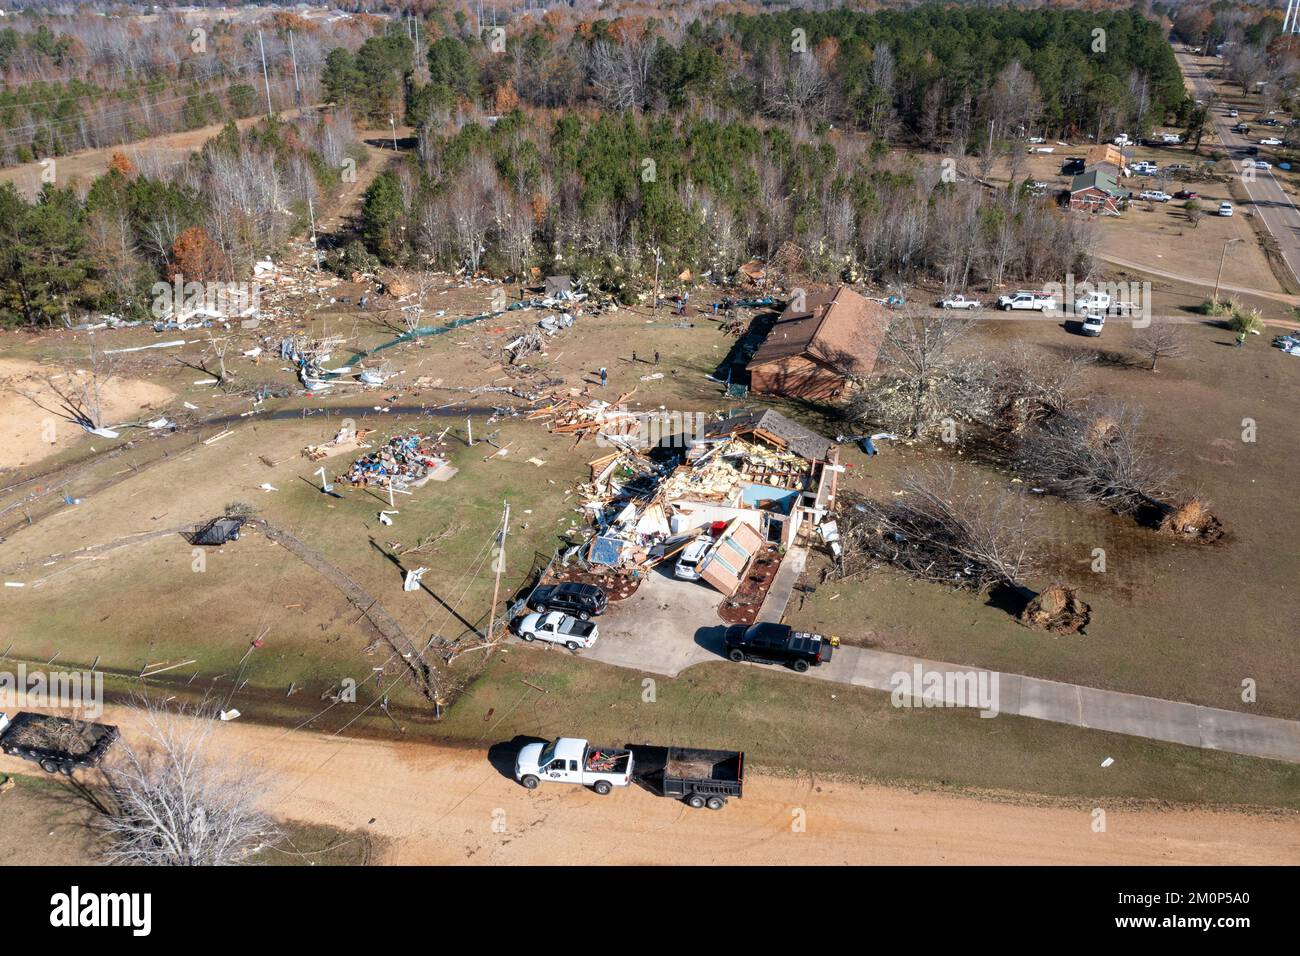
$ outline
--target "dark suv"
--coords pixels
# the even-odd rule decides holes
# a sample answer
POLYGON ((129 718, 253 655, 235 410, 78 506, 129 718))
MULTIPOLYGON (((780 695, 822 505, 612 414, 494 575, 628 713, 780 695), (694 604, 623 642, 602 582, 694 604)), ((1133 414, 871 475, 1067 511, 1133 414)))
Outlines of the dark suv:
POLYGON ((560 611, 573 615, 582 620, 587 620, 604 612, 609 604, 605 591, 595 585, 575 583, 565 583, 557 585, 541 586, 535 589, 530 599, 533 608, 539 612, 560 611))
POLYGON ((805 672, 809 667, 829 662, 832 656, 832 644, 821 635, 794 631, 788 625, 772 623, 758 623, 747 628, 743 625, 733 625, 727 628, 724 637, 724 653, 733 661, 751 661, 788 665, 798 672, 805 672))

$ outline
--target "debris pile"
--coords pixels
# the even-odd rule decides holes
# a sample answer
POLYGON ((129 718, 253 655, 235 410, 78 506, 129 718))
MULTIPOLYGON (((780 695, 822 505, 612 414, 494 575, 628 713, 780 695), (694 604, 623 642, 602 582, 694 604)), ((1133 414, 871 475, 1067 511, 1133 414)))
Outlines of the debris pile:
POLYGON ((1029 628, 1063 635, 1083 633, 1090 620, 1090 606, 1080 599, 1078 589, 1064 584, 1053 584, 1031 599, 1017 617, 1019 622, 1029 628))
POLYGON ((346 474, 336 479, 360 487, 373 486, 399 488, 418 487, 431 478, 450 477, 454 472, 441 452, 445 450, 445 443, 418 433, 393 436, 385 445, 375 451, 356 459, 346 474))
POLYGON ((301 455, 311 461, 318 461, 330 456, 350 449, 367 447, 363 443, 367 430, 359 429, 353 430, 345 427, 340 429, 334 438, 321 444, 309 444, 302 449, 301 455))
POLYGON ((574 447, 587 436, 629 441, 637 435, 640 429, 641 416, 622 407, 635 392, 635 388, 610 402, 599 400, 582 401, 583 391, 571 388, 566 395, 552 395, 542 400, 544 404, 530 412, 526 419, 544 421, 552 434, 575 434, 574 447))

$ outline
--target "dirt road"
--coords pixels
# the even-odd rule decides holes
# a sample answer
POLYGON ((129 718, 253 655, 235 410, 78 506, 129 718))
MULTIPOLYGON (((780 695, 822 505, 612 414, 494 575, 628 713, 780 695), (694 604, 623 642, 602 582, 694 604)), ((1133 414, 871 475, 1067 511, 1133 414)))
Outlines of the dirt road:
MULTIPOLYGON (((278 816, 372 832, 390 841, 384 862, 406 864, 976 864, 1140 864, 1300 864, 1300 831, 1295 816, 1106 808, 1105 832, 1095 832, 1092 808, 1031 807, 935 793, 922 793, 817 780, 749 774, 745 797, 716 812, 688 808, 635 787, 603 797, 575 787, 550 785, 529 793, 507 776, 514 749, 503 745, 491 753, 400 743, 345 739, 232 722, 218 728, 217 744, 263 767, 276 783, 266 806, 278 816)), ((110 707, 106 717, 131 736, 141 721, 135 712, 110 707)), ((31 765, 0 757, 0 771, 30 771, 31 765)))

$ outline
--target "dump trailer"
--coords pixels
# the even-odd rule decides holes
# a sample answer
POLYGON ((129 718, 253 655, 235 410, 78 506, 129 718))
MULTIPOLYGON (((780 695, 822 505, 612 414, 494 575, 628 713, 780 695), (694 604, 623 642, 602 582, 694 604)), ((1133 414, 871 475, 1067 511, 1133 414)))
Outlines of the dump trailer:
POLYGON ((663 796, 681 799, 694 808, 706 807, 716 810, 724 806, 728 797, 741 798, 743 788, 744 754, 740 752, 670 747, 664 769, 662 785, 663 796))
POLYGON ((121 734, 116 726, 28 712, 19 712, 12 719, 0 712, 0 752, 38 763, 47 773, 62 773, 70 777, 75 770, 96 766, 121 734))

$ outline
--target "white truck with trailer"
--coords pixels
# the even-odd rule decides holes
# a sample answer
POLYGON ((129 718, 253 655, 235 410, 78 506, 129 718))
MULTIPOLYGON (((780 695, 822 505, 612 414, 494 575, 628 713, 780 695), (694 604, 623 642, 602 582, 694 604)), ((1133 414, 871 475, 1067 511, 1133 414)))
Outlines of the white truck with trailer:
POLYGON ((615 787, 626 787, 632 779, 633 757, 630 750, 617 748, 593 747, 586 739, 561 737, 550 743, 529 743, 520 749, 515 766, 515 778, 527 789, 534 789, 543 781, 576 784, 590 788, 600 795, 606 795, 615 787))

